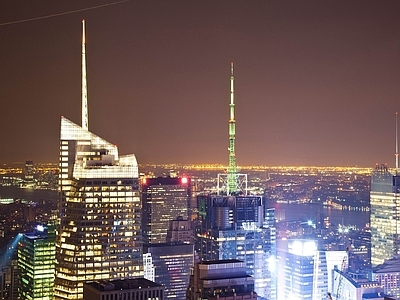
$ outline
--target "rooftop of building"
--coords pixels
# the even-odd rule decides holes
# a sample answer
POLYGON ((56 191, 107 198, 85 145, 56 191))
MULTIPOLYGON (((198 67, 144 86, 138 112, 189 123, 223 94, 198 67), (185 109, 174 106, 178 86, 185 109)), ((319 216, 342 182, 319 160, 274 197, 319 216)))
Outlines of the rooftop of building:
POLYGON ((378 265, 372 269, 372 271, 374 274, 385 273, 396 273, 400 272, 400 258, 398 257, 397 257, 387 260, 382 264, 378 265))
POLYGON ((362 297, 364 299, 381 299, 386 296, 384 293, 365 293, 367 294, 363 294, 362 297))
POLYGON ((335 269, 333 269, 341 275, 339 276, 342 276, 350 283, 355 287, 358 288, 376 288, 380 287, 380 284, 378 282, 374 281, 370 281, 369 279, 363 278, 356 279, 350 276, 350 274, 343 272, 339 270, 335 267, 335 269))
POLYGON ((208 265, 219 264, 236 263, 242 263, 243 261, 235 259, 229 259, 225 260, 214 260, 204 261, 199 264, 208 265))
POLYGON ((88 285, 97 290, 102 291, 123 290, 132 289, 151 288, 158 287, 162 287, 162 285, 149 280, 144 278, 137 278, 133 279, 121 279, 109 281, 108 280, 104 280, 96 282, 86 283, 88 285))
POLYGON ((143 247, 146 248, 155 248, 172 247, 178 247, 187 246, 191 246, 194 244, 187 243, 180 241, 172 242, 159 243, 149 244, 143 244, 143 247))
POLYGON ((245 274, 240 274, 228 275, 223 273, 221 274, 215 274, 212 276, 201 277, 200 279, 203 280, 221 280, 230 279, 234 279, 243 278, 241 279, 248 278, 253 278, 252 276, 244 273, 245 274))

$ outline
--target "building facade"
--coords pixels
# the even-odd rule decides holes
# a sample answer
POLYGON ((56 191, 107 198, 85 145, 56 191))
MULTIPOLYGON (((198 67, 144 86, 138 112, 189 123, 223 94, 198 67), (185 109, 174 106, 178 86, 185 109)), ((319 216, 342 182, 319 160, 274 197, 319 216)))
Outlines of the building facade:
POLYGON ((10 260, 7 265, 0 266, 0 299, 5 300, 17 300, 18 298, 19 275, 18 262, 17 258, 10 260))
POLYGON ((157 178, 145 178, 142 182, 142 220, 143 242, 147 244, 163 243, 167 242, 167 233, 171 220, 175 220, 179 217, 186 219, 188 219, 189 207, 191 192, 191 182, 190 178, 184 177, 159 177, 157 178))
POLYGON ((328 293, 333 294, 334 288, 334 283, 336 279, 333 275, 334 267, 343 269, 347 267, 348 255, 345 251, 334 251, 318 250, 318 244, 316 240, 310 239, 290 239, 286 240, 279 240, 277 253, 279 274, 278 281, 278 295, 277 299, 282 300, 301 299, 306 300, 318 300, 327 299, 328 293))
POLYGON ((372 280, 378 282, 383 288, 385 294, 391 296, 396 299, 400 299, 400 260, 399 257, 384 261, 384 263, 373 268, 372 273, 372 280))
POLYGON ((336 268, 335 267, 333 275, 335 277, 333 291, 331 295, 332 299, 353 300, 364 300, 369 299, 380 300, 384 300, 386 296, 381 285, 375 281, 370 281, 369 279, 361 277, 356 277, 341 271, 336 268))
POLYGON ((88 128, 88 116, 86 71, 85 22, 82 21, 83 32, 82 39, 82 127, 61 116, 59 175, 59 201, 58 205, 59 217, 56 244, 56 272, 54 293, 55 299, 83 299, 83 283, 90 281, 129 278, 143 276, 141 217, 138 176, 138 167, 135 155, 120 156, 117 146, 90 132, 88 128))
POLYGON ((42 300, 53 300, 53 295, 55 272, 55 225, 45 227, 41 226, 37 226, 34 232, 23 234, 18 244, 18 258, 19 280, 18 291, 19 299, 42 300))
POLYGON ((84 295, 83 300, 128 300, 164 300, 164 286, 143 278, 137 278, 135 279, 116 280, 108 281, 104 280, 96 282, 85 283, 83 291, 84 295))
POLYGON ((156 244, 145 244, 143 248, 144 255, 151 255, 152 263, 154 267, 154 282, 163 285, 165 289, 164 299, 185 299, 186 292, 189 282, 190 274, 190 270, 193 266, 194 262, 194 248, 193 244, 175 243, 160 243, 156 244))
POLYGON ((392 258, 400 254, 400 176, 394 175, 389 172, 386 166, 377 166, 371 175, 371 185, 370 198, 371 212, 370 216, 371 236, 371 263, 373 267, 384 263, 384 261, 392 258))
POLYGON ((195 263, 191 276, 186 298, 187 300, 210 299, 222 299, 239 300, 244 299, 253 300, 257 300, 257 294, 254 290, 254 278, 246 273, 246 265, 243 261, 232 259, 234 260, 226 260, 204 261, 200 263, 195 263))
POLYGON ((200 195, 198 199, 199 221, 200 225, 196 229, 196 251, 202 261, 236 259, 243 261, 246 266, 247 274, 254 277, 255 287, 255 291, 259 297, 266 299, 276 299, 276 277, 275 270, 276 248, 276 233, 274 215, 274 209, 266 209, 261 196, 232 196, 200 195))
POLYGON ((58 229, 57 244, 55 294, 55 299, 81 299, 83 295, 83 282, 107 279, 131 278, 143 275, 140 200, 138 186, 138 166, 134 155, 124 156, 119 156, 117 147, 63 117, 61 121, 59 202, 60 223, 58 229))
POLYGON ((193 221, 183 219, 183 217, 179 217, 175 220, 171 220, 169 228, 167 232, 167 242, 169 243, 173 243, 180 242, 185 243, 194 244, 194 232, 193 221))

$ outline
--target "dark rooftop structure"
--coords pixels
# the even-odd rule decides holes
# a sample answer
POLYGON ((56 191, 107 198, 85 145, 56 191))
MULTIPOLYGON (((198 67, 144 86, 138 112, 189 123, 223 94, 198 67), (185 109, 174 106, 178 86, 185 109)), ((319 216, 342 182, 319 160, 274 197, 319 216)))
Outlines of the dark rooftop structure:
POLYGON ((133 279, 103 280, 84 284, 84 288, 83 292, 84 296, 83 300, 101 300, 103 296, 109 295, 111 299, 119 299, 120 296, 123 297, 123 295, 128 296, 128 298, 132 300, 139 299, 155 299, 157 298, 161 300, 164 299, 164 288, 162 285, 146 279, 144 278, 135 278, 133 279))

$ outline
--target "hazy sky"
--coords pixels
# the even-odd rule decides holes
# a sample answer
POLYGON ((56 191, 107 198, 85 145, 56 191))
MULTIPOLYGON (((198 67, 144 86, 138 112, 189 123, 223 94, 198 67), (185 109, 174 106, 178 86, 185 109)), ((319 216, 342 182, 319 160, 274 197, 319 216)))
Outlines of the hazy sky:
MULTIPOLYGON (((118 146, 121 154, 135 153, 139 163, 228 163, 229 78, 231 61, 235 62, 236 128, 236 151, 238 164, 342 166, 373 166, 378 162, 395 166, 395 112, 400 110, 400 1, 216 1, 129 1, 120 4, 47 18, 0 26, 0 164, 16 161, 58 162, 60 119, 62 115, 81 125, 81 19, 86 18, 89 122, 89 130, 118 146)), ((0 3, 0 24, 84 9, 112 2, 107 0, 76 1, 30 0, 14 0, 0 3)))

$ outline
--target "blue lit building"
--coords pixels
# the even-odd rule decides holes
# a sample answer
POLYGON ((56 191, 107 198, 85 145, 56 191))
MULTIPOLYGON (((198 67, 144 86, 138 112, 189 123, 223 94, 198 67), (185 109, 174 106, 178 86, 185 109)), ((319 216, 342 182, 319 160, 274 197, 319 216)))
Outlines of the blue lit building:
POLYGON ((267 299, 276 299, 276 276, 275 272, 276 237, 274 215, 274 209, 266 209, 262 196, 234 196, 200 195, 198 199, 199 221, 200 225, 196 228, 196 249, 201 261, 238 259, 245 263, 247 274, 254 277, 255 286, 254 290, 260 298, 267 299))

